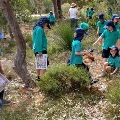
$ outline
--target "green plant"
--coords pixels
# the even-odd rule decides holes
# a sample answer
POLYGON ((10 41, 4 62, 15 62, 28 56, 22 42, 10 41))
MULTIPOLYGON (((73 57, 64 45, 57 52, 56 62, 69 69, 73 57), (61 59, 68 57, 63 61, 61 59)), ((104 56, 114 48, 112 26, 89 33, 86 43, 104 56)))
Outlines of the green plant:
POLYGON ((111 120, 119 120, 120 118, 120 105, 108 105, 106 108, 104 114, 105 112, 106 118, 107 118, 111 120))
POLYGON ((54 32, 59 38, 60 36, 60 39, 58 39, 56 45, 57 43, 59 47, 60 46, 62 49, 67 50, 71 50, 71 44, 74 36, 72 35, 74 35, 74 31, 72 31, 70 27, 70 23, 68 22, 64 22, 66 23, 61 22, 60 24, 59 22, 59 25, 55 27, 54 32))
POLYGON ((30 33, 26 33, 25 32, 24 37, 30 48, 32 48, 32 35, 30 33))
POLYGON ((58 65, 60 66, 53 67, 46 72, 41 78, 41 80, 42 81, 38 82, 38 87, 39 85, 41 89, 45 94, 56 97, 59 97, 65 93, 67 93, 73 91, 80 90, 84 88, 88 85, 90 81, 89 79, 90 73, 86 71, 86 70, 82 68, 78 68, 73 66, 62 65, 58 65))
POLYGON ((105 93, 106 98, 113 104, 115 104, 119 105, 120 103, 120 86, 119 88, 120 84, 120 81, 119 80, 115 80, 117 81, 111 82, 113 83, 109 85, 108 91, 109 92, 105 93))

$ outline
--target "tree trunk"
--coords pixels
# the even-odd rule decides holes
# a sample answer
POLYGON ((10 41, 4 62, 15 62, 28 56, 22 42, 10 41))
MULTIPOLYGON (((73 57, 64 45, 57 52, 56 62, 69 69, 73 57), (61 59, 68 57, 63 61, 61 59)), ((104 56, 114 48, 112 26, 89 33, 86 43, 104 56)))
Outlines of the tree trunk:
POLYGON ((57 4, 57 0, 53 0, 54 10, 55 16, 57 20, 59 17, 58 9, 57 4))
POLYGON ((29 73, 28 73, 25 57, 26 59, 26 43, 24 39, 18 24, 14 14, 13 15, 13 11, 12 11, 10 3, 6 0, 0 0, 0 5, 2 9, 3 13, 6 18, 7 21, 10 26, 11 29, 16 41, 17 47, 17 51, 14 61, 14 69, 16 72, 22 79, 25 84, 26 87, 35 87, 35 83, 32 80, 29 73))
POLYGON ((59 16, 59 18, 62 18, 62 13, 61 4, 61 0, 57 0, 57 4, 59 16))

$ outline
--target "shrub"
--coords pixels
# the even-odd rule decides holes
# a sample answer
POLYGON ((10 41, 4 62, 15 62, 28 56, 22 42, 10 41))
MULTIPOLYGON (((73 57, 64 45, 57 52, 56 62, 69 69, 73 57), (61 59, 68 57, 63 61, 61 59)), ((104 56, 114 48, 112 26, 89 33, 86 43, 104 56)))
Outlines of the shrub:
POLYGON ((56 27, 55 27, 54 31, 57 36, 61 38, 57 40, 58 47, 59 45, 62 49, 67 50, 71 50, 71 45, 74 35, 73 37, 74 31, 72 31, 70 27, 70 23, 68 22, 64 23, 62 22, 56 27))
POLYGON ((120 104, 120 86, 119 88, 120 84, 120 81, 118 80, 119 81, 114 81, 111 85, 110 83, 108 91, 105 95, 106 97, 111 103, 116 104, 120 104))
POLYGON ((80 90, 84 88, 88 85, 90 81, 89 79, 90 73, 85 70, 86 69, 81 68, 77 68, 73 66, 59 65, 61 66, 57 66, 50 69, 41 77, 41 81, 39 82, 38 83, 38 87, 39 85, 41 89, 45 94, 56 97, 60 97, 62 94, 67 93, 73 91, 80 90))
POLYGON ((30 33, 26 33, 25 32, 24 37, 30 48, 32 48, 32 35, 30 33))

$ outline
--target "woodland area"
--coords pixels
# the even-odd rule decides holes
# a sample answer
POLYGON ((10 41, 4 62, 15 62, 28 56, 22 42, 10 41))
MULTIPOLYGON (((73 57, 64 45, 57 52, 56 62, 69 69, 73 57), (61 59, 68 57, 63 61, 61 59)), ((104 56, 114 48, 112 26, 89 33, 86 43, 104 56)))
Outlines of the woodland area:
POLYGON ((10 80, 10 84, 6 88, 4 97, 11 100, 10 104, 2 107, 4 108, 0 112, 0 120, 120 120, 120 69, 117 74, 111 77, 108 75, 104 77, 99 79, 99 82, 94 84, 90 87, 89 75, 91 75, 95 80, 97 75, 101 73, 102 66, 101 51, 101 45, 96 46, 94 52, 93 52, 95 60, 94 61, 86 60, 86 56, 83 57, 86 62, 90 67, 90 73, 88 73, 83 69, 79 69, 67 65, 67 61, 70 56, 71 48, 71 44, 74 36, 74 31, 71 31, 70 26, 68 13, 71 3, 76 2, 79 13, 78 14, 79 18, 78 23, 84 22, 88 23, 90 27, 88 31, 89 34, 86 36, 82 42, 83 46, 83 49, 88 49, 92 48, 92 44, 97 40, 96 33, 97 29, 96 24, 98 20, 98 13, 104 13, 106 21, 113 18, 107 14, 110 7, 113 14, 120 14, 120 0, 0 0, 0 30, 6 38, 0 44, 2 50, 2 54, 1 61, 3 65, 5 72, 5 77, 10 80), (48 41, 48 53, 50 64, 46 73, 42 77, 40 82, 36 81, 35 59, 34 54, 32 48, 32 33, 33 27, 36 21, 42 16, 48 16, 50 11, 53 11, 57 20, 56 24, 51 30, 45 29, 46 34, 48 41), (91 20, 86 19, 85 11, 88 7, 90 8, 94 8, 95 12, 91 20))

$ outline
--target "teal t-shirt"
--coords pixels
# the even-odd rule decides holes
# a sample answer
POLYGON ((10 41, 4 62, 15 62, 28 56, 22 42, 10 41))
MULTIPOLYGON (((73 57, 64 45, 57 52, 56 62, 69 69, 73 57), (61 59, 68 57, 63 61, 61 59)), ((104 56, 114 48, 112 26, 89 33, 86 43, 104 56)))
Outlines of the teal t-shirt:
POLYGON ((111 67, 115 69, 117 66, 118 68, 118 59, 120 59, 118 56, 113 57, 110 55, 107 61, 111 67))
POLYGON ((47 39, 43 28, 38 26, 33 30, 32 35, 32 41, 33 43, 32 44, 34 52, 34 53, 38 52, 39 54, 43 52, 41 51, 47 50, 47 39))
POLYGON ((49 15, 48 17, 51 23, 52 22, 56 22, 56 19, 54 15, 49 15))
POLYGON ((89 17, 89 10, 86 10, 86 17, 89 17))
POLYGON ((70 60, 70 64, 74 65, 77 64, 82 64, 83 60, 82 56, 80 55, 76 55, 75 52, 81 52, 82 50, 82 46, 80 41, 78 40, 73 40, 72 45, 72 50, 70 60))
POLYGON ((120 32, 120 25, 119 24, 115 24, 116 29, 120 32))
POLYGON ((99 27, 99 33, 103 33, 105 29, 104 26, 106 25, 106 21, 105 19, 103 24, 101 21, 98 21, 97 23, 97 27, 99 27))
POLYGON ((95 13, 94 10, 90 10, 89 15, 91 18, 94 13, 95 13))
POLYGON ((119 31, 115 30, 114 29, 111 33, 107 28, 106 31, 105 29, 101 36, 103 38, 104 38, 103 44, 102 45, 102 49, 106 49, 106 50, 110 47, 114 45, 116 45, 118 39, 120 39, 120 35, 119 31))
POLYGON ((116 67, 120 67, 120 57, 118 57, 116 61, 116 67))

